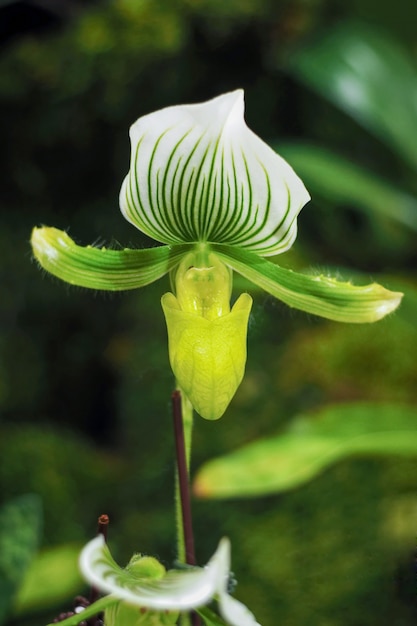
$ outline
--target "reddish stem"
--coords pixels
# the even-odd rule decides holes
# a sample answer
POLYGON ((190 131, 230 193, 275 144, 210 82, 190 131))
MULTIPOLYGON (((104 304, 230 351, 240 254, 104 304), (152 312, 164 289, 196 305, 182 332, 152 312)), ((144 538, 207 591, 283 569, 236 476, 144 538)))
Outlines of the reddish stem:
MULTIPOLYGON (((101 514, 98 519, 97 534, 103 536, 107 543, 107 537, 109 521, 109 516, 106 514, 101 514)), ((98 600, 100 594, 98 589, 93 585, 90 590, 90 602, 91 604, 98 600)))
POLYGON ((192 523, 191 504, 190 496, 189 479, 186 456, 184 433, 181 399, 181 394, 179 390, 175 390, 172 395, 172 409, 174 429, 179 490, 182 518, 186 563, 192 565, 196 564, 192 523))
POLYGON ((97 534, 101 534, 104 538, 107 543, 107 537, 109 521, 109 517, 107 514, 103 514, 99 516, 98 521, 98 525, 97 534))

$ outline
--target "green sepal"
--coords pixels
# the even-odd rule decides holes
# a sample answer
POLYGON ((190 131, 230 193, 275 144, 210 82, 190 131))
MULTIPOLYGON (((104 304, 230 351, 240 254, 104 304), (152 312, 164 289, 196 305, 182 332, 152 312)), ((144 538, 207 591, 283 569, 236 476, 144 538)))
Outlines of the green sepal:
POLYGON ((66 232, 50 227, 33 228, 31 242, 34 255, 41 267, 58 278, 73 285, 92 289, 113 291, 126 290, 142 287, 157 280, 169 272, 189 249, 188 245, 159 246, 154 248, 114 250, 103 247, 99 248, 88 246, 84 247, 76 244, 66 232))
POLYGON ((191 402, 196 411, 204 418, 214 420, 222 416, 234 395, 243 377, 246 363, 246 341, 248 321, 253 299, 247 294, 241 294, 229 314, 209 320, 199 315, 182 310, 176 297, 170 292, 163 296, 161 301, 168 329, 170 363, 179 385, 191 402))
POLYGON ((363 286, 355 286, 348 282, 341 282, 335 279, 322 275, 308 275, 299 273, 283 268, 248 251, 221 244, 211 244, 211 249, 228 265, 237 272, 286 304, 302 311, 339 322, 358 323, 374 322, 384 317, 395 310, 400 304, 403 293, 389 291, 377 283, 370 284, 363 286))

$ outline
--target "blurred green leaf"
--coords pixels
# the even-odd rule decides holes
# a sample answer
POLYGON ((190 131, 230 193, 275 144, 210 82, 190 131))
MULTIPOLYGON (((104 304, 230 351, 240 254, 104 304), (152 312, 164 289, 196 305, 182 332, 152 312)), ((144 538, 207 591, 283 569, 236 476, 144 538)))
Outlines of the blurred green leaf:
POLYGON ((14 607, 14 615, 20 615, 61 603, 79 592, 85 585, 79 572, 78 559, 82 544, 66 544, 42 551, 33 561, 18 593, 14 607))
POLYGON ((42 513, 40 500, 36 495, 28 494, 17 498, 5 504, 0 510, 0 623, 4 622, 11 606, 15 595, 22 581, 39 543, 41 526, 42 513))
POLYGON ((365 25, 346 22, 331 30, 329 34, 322 34, 317 40, 295 52, 290 62, 290 70, 304 82, 350 115, 358 122, 385 142, 414 167, 417 167, 417 74, 416 69, 403 47, 389 36, 365 25))
POLYGON ((194 485, 194 491, 199 497, 214 498, 244 497, 264 495, 291 489, 311 480, 330 465, 346 457, 354 455, 398 455, 417 456, 417 412, 415 407, 408 406, 360 403, 330 406, 312 415, 299 415, 285 432, 277 436, 254 442, 233 453, 208 462, 198 472, 194 485))
POLYGON ((313 196, 319 196, 330 202, 337 204, 350 204, 360 208, 371 216, 378 217, 387 217, 417 232, 417 199, 375 175, 363 169, 347 159, 323 148, 310 144, 299 143, 280 145, 276 148, 282 156, 288 160, 304 181, 313 196))

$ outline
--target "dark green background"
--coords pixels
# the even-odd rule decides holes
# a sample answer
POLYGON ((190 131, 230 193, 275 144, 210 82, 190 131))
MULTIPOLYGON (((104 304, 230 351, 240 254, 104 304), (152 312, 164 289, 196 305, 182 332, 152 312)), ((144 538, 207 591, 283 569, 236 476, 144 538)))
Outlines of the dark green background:
MULTIPOLYGON (((118 0, 81 9, 80 4, 46 30, 27 32, 17 24, 0 51, 0 128, 2 159, 0 194, 0 501, 29 492, 42 496, 44 515, 43 546, 86 540, 94 534, 96 517, 105 511, 111 518, 111 539, 121 561, 137 550, 159 555, 167 564, 175 557, 170 396, 174 381, 168 363, 165 325, 158 299, 168 288, 168 278, 140 291, 111 295, 72 288, 43 274, 32 260, 29 242, 32 226, 43 224, 65 229, 79 242, 141 247, 147 239, 121 218, 117 196, 129 162, 128 128, 139 116, 167 105, 200 101, 239 87, 245 88, 247 124, 267 142, 309 139, 354 158, 359 155, 381 175, 402 182, 413 178, 384 145, 296 80, 286 69, 294 49, 352 17, 383 28, 415 54, 417 7, 407 0, 397 2, 309 0, 118 0)), ((263 626, 333 626, 412 625, 416 619, 414 547, 417 527, 417 461, 361 459, 343 462, 300 490, 273 497, 223 502, 195 501, 194 506, 198 562, 204 563, 223 534, 231 537, 238 597, 250 606, 263 626)), ((332 402, 369 399, 415 403, 417 339, 413 324, 397 316, 370 327, 345 326, 321 321, 289 309, 257 290, 249 330, 247 376, 223 420, 212 424, 196 418, 194 465, 279 429, 297 413, 332 402)), ((298 243, 280 262, 287 267, 347 268, 395 286, 402 280, 414 294, 415 245, 410 233, 380 227, 353 206, 323 206, 313 200, 300 214, 298 243)), ((23 617, 15 624, 43 624, 72 603, 57 607, 53 597, 42 613, 23 617)))

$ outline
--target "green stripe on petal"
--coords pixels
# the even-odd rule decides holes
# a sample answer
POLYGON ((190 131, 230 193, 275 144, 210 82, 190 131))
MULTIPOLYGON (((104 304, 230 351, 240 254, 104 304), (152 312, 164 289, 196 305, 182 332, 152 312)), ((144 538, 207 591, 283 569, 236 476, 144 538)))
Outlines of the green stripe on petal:
POLYGON ((373 283, 365 286, 354 286, 348 282, 341 282, 323 275, 315 276, 302 274, 285 269, 250 252, 229 246, 213 244, 212 249, 228 266, 272 295, 290 306, 312 314, 336 321, 355 323, 374 322, 386 316, 398 307, 402 298, 402 293, 389 291, 377 283, 373 283))
POLYGON ((78 245, 70 238, 66 232, 50 227, 35 228, 32 232, 31 243, 34 255, 42 268, 62 280, 74 285, 93 289, 115 291, 132 289, 144 286, 155 281, 165 275, 180 261, 182 256, 188 251, 188 246, 166 246, 137 250, 114 250, 89 246, 84 247, 78 245))
POLYGON ((245 125, 243 91, 239 90, 220 96, 202 104, 169 107, 140 118, 130 129, 132 149, 130 170, 123 183, 120 195, 121 211, 131 223, 156 240, 170 244, 189 242, 215 242, 241 246, 263 256, 278 254, 288 249, 296 237, 296 218, 302 207, 310 198, 303 184, 288 164, 245 125))

